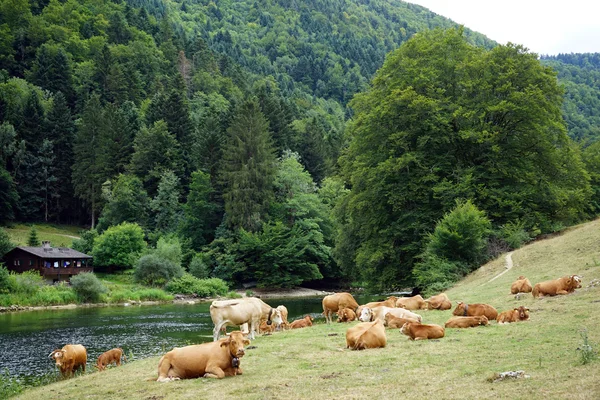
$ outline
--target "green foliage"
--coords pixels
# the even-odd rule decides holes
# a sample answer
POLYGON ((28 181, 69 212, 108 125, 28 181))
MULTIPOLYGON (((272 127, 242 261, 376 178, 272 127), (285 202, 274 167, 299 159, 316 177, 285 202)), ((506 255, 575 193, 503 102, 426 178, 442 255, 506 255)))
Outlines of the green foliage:
POLYGON ((88 255, 92 254, 94 246, 94 242, 98 235, 98 231, 91 229, 93 230, 81 231, 79 239, 74 239, 71 246, 73 249, 88 255))
POLYGON ((185 294, 190 295, 194 294, 200 297, 223 296, 228 292, 229 288, 225 281, 218 278, 203 279, 199 279, 189 273, 185 273, 180 277, 173 279, 167 283, 165 290, 175 294, 185 294))
POLYGON ((9 286, 11 292, 22 293, 28 295, 32 295, 38 292, 44 285, 44 281, 42 277, 38 272, 34 270, 30 270, 22 273, 11 273, 9 278, 10 282, 9 286))
POLYGON ((182 276, 184 272, 181 266, 179 266, 169 260, 163 259, 154 254, 150 254, 141 257, 136 265, 134 275, 136 282, 149 286, 163 286, 172 279, 182 276))
POLYGON ((0 398, 6 399, 17 395, 22 392, 25 388, 19 381, 19 380, 11 376, 7 368, 6 370, 0 372, 0 398))
POLYGON ((95 267, 114 267, 120 269, 125 269, 132 268, 135 264, 141 252, 146 248, 146 244, 142 228, 136 224, 124 222, 124 223, 109 228, 94 240, 93 254, 95 267))
POLYGON ((188 267, 189 273, 195 277, 199 279, 204 279, 208 278, 209 274, 208 266, 206 264, 202 255, 195 255, 192 259, 188 267))
POLYGON ((155 214, 154 219, 154 225, 155 231, 160 233, 165 234, 177 231, 181 217, 181 206, 179 202, 180 192, 179 179, 171 170, 165 170, 161 176, 156 196, 151 200, 150 207, 155 214))
POLYGON ((30 229, 28 238, 27 245, 31 247, 37 247, 41 246, 41 243, 37 233, 37 231, 34 225, 32 225, 30 229))
POLYGON ((93 273, 79 273, 79 274, 72 276, 70 280, 72 288, 79 298, 84 302, 98 302, 102 294, 106 293, 108 290, 93 273))
POLYGON ((597 359, 598 355, 598 351, 594 349, 592 345, 589 341, 587 329, 580 330, 580 334, 582 342, 577 349, 580 353, 580 363, 583 365, 589 364, 591 362, 597 359))
POLYGON ((182 262, 182 247, 178 238, 175 235, 161 236, 157 242, 156 249, 151 252, 156 255, 160 258, 169 261, 178 266, 181 266, 182 262))
POLYGON ((512 249, 516 249, 520 247, 531 239, 530 235, 527 232, 524 227, 524 223, 517 221, 515 222, 508 222, 500 227, 500 236, 508 245, 512 249))
POLYGON ((98 230, 101 232, 111 226, 114 226, 124 222, 136 223, 143 227, 148 226, 150 200, 143 186, 142 182, 138 177, 126 174, 120 174, 112 188, 106 188, 105 198, 106 202, 100 219, 98 225, 98 230))
POLYGON ((11 287, 10 273, 3 263, 0 263, 0 293, 7 293, 10 291, 11 287))
POLYGON ((15 247, 15 245, 11 240, 9 235, 8 234, 4 229, 0 228, 0 260, 7 253, 15 247))
POLYGON ((209 242, 212 236, 212 232, 217 223, 217 205, 211 201, 210 197, 214 190, 210 182, 210 175, 201 171, 195 171, 191 176, 190 190, 185 204, 183 210, 183 216, 181 230, 181 235, 191 240, 191 245, 192 249, 199 251, 203 245, 209 242))

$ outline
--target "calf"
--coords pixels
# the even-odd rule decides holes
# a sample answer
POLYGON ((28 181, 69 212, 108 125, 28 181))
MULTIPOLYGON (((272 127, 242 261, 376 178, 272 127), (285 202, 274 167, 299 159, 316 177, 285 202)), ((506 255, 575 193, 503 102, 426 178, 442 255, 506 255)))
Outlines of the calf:
POLYGON ((438 339, 444 337, 445 333, 444 327, 434 324, 422 324, 413 322, 409 322, 402 325, 401 332, 409 337, 410 340, 415 340, 438 339))
POLYGON ((520 307, 505 311, 501 312, 497 317, 496 320, 499 324, 503 324, 522 321, 525 321, 529 319, 529 309, 521 305, 520 307))
POLYGON ((294 329, 303 328, 307 327, 312 326, 313 317, 309 315, 307 315, 303 318, 298 320, 293 321, 290 325, 290 329, 294 329))
POLYGON ((240 331, 230 332, 229 337, 212 342, 176 348, 165 354, 160 360, 158 366, 158 376, 157 381, 162 382, 183 379, 189 379, 201 377, 221 379, 226 376, 241 375, 240 358, 245 354, 244 345, 251 344, 240 331))
POLYGON ((378 320, 373 322, 363 322, 349 328, 346 333, 346 340, 347 348, 354 350, 361 350, 373 348, 382 348, 386 346, 387 340, 385 329, 381 321, 378 320))
POLYGON ((484 316, 474 316, 468 317, 462 316, 458 316, 450 318, 445 324, 445 328, 463 328, 476 327, 482 325, 488 325, 489 321, 487 317, 483 315, 484 316))
POLYGON ((344 292, 336 293, 331 295, 325 296, 322 301, 323 313, 326 319, 327 324, 332 322, 332 315, 337 312, 341 308, 349 308, 353 310, 357 310, 358 304, 354 298, 350 293, 344 292))
POLYGON ((581 278, 575 274, 570 276, 565 276, 561 278, 553 280, 541 282, 536 284, 532 290, 532 294, 534 298, 542 297, 546 295, 551 296, 568 294, 573 292, 577 288, 581 288, 581 278))
POLYGON ((427 309, 427 304, 420 294, 415 296, 406 298, 399 298, 396 302, 396 307, 401 307, 410 310, 414 310, 427 309))
POLYGON ((410 322, 415 322, 415 320, 406 318, 398 317, 397 317, 390 313, 389 313, 385 315, 384 320, 384 326, 388 327, 389 328, 401 328, 405 323, 410 322))
POLYGON ((490 320, 495 320, 498 314, 497 310, 493 307, 489 305, 485 304, 466 304, 462 302, 458 302, 456 307, 453 312, 453 315, 458 316, 477 316, 484 315, 490 320))
POLYGON ((519 276, 519 277, 511 286, 511 294, 523 293, 527 293, 532 292, 532 286, 529 280, 529 279, 524 276, 519 276))
POLYGON ((121 348, 115 348, 105 352, 98 357, 96 367, 100 371, 105 370, 108 365, 115 363, 116 367, 121 365, 121 358, 123 357, 124 361, 127 361, 123 351, 121 348))
POLYGON ((276 327, 275 324, 268 324, 266 319, 262 319, 259 328, 259 333, 261 333, 265 335, 270 334, 271 334, 275 331, 276 327))
POLYGON ((441 294, 433 296, 424 301, 427 303, 427 309, 446 310, 451 309, 452 305, 448 297, 445 293, 441 293, 441 294))
POLYGON ((355 313, 352 309, 348 308, 343 308, 339 310, 338 309, 337 315, 338 313, 338 318, 337 322, 339 323, 344 322, 349 322, 353 321, 357 318, 355 313))
POLYGON ((64 379, 74 376, 75 370, 81 367, 84 373, 85 371, 87 360, 87 352, 84 346, 77 344, 76 345, 68 344, 61 349, 57 349, 50 353, 49 357, 53 358, 57 367, 58 366, 64 379))

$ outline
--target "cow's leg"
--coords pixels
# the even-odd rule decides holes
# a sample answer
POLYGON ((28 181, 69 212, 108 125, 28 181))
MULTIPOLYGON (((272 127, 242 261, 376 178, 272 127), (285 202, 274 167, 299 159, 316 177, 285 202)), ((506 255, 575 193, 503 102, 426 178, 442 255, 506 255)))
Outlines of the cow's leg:
POLYGON ((221 379, 225 377, 225 372, 220 367, 213 365, 208 364, 207 367, 203 376, 205 378, 212 378, 221 379))
POLYGON ((213 331, 213 341, 215 341, 219 340, 219 338, 220 332, 222 327, 226 325, 227 321, 221 321, 220 323, 216 324, 215 325, 213 331))
POLYGON ((558 292, 557 290, 557 295, 565 295, 569 293, 565 290, 559 290, 558 292))

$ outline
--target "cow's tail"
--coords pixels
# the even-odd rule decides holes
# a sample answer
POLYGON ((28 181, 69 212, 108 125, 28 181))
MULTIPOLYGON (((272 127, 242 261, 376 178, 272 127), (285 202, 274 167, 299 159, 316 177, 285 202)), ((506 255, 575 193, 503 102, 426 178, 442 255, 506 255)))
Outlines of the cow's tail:
POLYGON ((163 356, 159 361, 158 368, 158 378, 155 380, 160 380, 162 376, 162 378, 166 378, 168 377, 168 373, 171 367, 170 361, 163 356))

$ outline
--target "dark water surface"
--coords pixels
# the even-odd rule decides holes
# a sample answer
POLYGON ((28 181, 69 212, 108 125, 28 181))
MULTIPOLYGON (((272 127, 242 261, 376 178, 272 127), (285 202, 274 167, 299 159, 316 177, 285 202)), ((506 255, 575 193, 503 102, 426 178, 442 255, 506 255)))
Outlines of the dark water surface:
MULTIPOLYGON (((170 304, 151 306, 128 306, 80 308, 64 310, 47 310, 0 314, 0 371, 8 370, 11 376, 29 379, 58 374, 53 361, 47 356, 55 349, 60 348, 66 344, 81 344, 86 347, 88 354, 87 372, 92 371, 98 356, 105 351, 115 347, 121 347, 128 358, 140 359, 145 357, 162 355, 174 347, 211 341, 213 325, 209 312, 210 302, 191 304, 170 304)), ((324 321, 322 314, 322 297, 269 299, 265 301, 273 307, 282 304, 288 308, 290 322, 307 314, 311 314, 317 321, 324 321)), ((364 296, 355 298, 361 304, 383 296, 364 296)))

